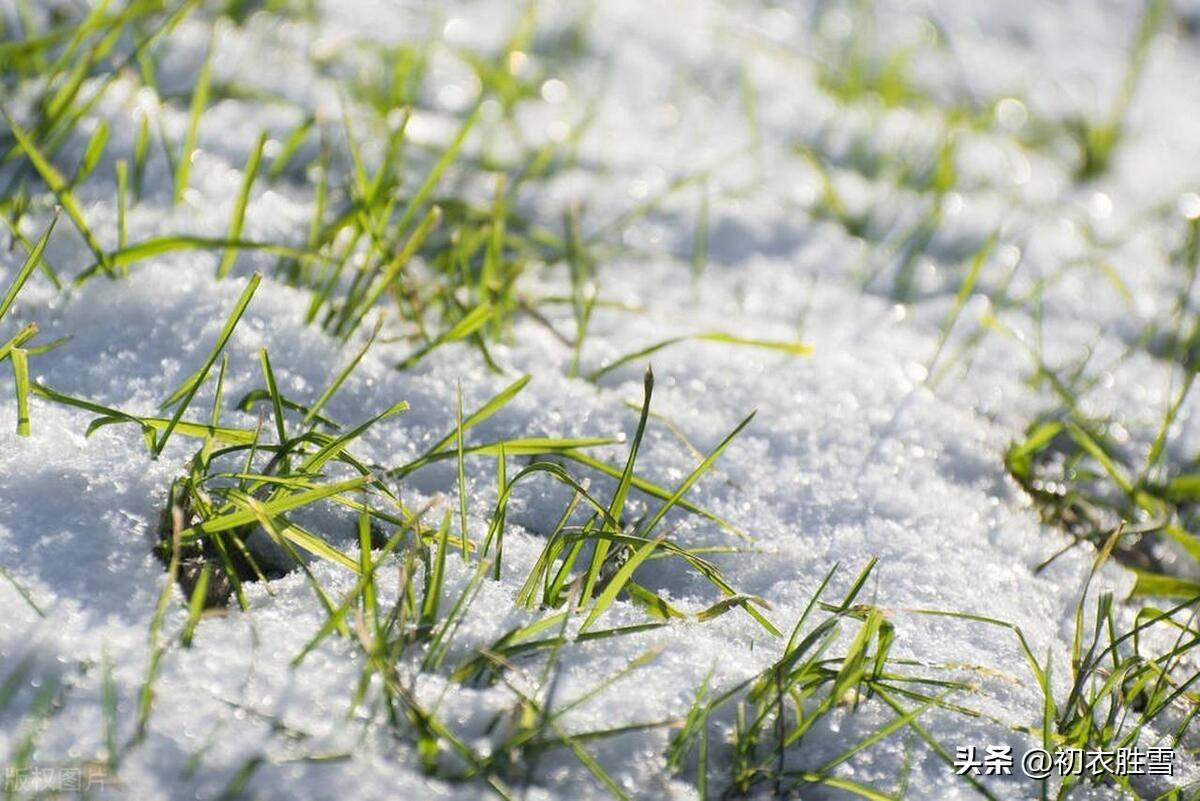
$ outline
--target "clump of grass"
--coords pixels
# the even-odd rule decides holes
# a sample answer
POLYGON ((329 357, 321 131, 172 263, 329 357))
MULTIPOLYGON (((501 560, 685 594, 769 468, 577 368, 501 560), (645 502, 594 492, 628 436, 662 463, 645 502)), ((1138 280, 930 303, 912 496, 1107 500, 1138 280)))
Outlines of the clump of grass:
MULTIPOLYGON (((1200 550, 1194 532, 1198 523, 1196 502, 1200 497, 1192 465, 1173 456, 1172 436, 1177 417, 1191 393, 1195 378, 1189 362, 1198 330, 1191 320, 1188 300, 1198 263, 1186 242, 1178 255, 1186 275, 1174 311, 1164 319, 1152 321, 1129 348, 1128 355, 1144 348, 1156 354, 1175 369, 1180 378, 1154 429, 1142 432, 1151 445, 1143 454, 1122 441, 1128 437, 1118 421, 1087 416, 1079 400, 1095 383, 1088 356, 1057 369, 1045 363, 1034 346, 1025 345, 1034 366, 1034 382, 1048 388, 1057 402, 1054 407, 1029 424, 1023 436, 1012 443, 1005 456, 1006 469, 1032 497, 1044 520, 1068 533, 1076 541, 1090 541, 1098 549, 1113 530, 1122 525, 1122 535, 1114 546, 1115 556, 1138 574, 1137 594, 1200 595, 1200 588, 1160 559, 1164 547, 1187 560, 1200 561, 1200 550)), ((988 325, 1012 336, 994 317, 988 325)))
POLYGON ((838 46, 833 57, 822 61, 818 80, 825 89, 844 103, 857 103, 869 99, 887 106, 899 106, 923 101, 930 102, 909 75, 911 61, 915 53, 909 49, 897 49, 882 56, 878 55, 875 37, 875 13, 873 0, 861 0, 853 5, 854 34, 838 46))
MULTIPOLYGON (((840 603, 830 604, 822 600, 837 567, 828 572, 798 620, 779 657, 760 673, 716 694, 707 679, 702 683, 691 709, 673 737, 667 755, 669 771, 680 774, 692 762, 700 798, 744 798, 766 793, 785 798, 809 788, 822 788, 872 800, 904 796, 903 773, 896 788, 872 787, 837 770, 879 743, 909 728, 946 762, 951 762, 943 747, 919 724, 919 718, 931 708, 956 709, 947 699, 952 693, 970 690, 969 683, 905 674, 898 669, 906 663, 891 656, 895 632, 889 611, 857 600, 875 566, 874 560, 861 571, 840 603), (803 765, 804 741, 833 716, 852 713, 863 703, 882 703, 894 710, 895 716, 880 728, 817 766, 803 765), (720 748, 727 774, 720 788, 712 788, 714 731, 727 730, 720 748), (828 614, 812 626, 814 616, 822 610, 828 614), (915 699, 917 706, 904 706, 915 699)), ((982 786, 965 776, 980 791, 982 786)))
POLYGON ((1077 178, 1084 181, 1092 179, 1107 172, 1124 132, 1125 121, 1154 38, 1160 30, 1170 5, 1166 0, 1148 0, 1133 45, 1128 54, 1124 78, 1108 114, 1098 119, 1081 117, 1068 121, 1067 130, 1079 148, 1080 160, 1076 173, 1077 178))
MULTIPOLYGON (((732 719, 724 782, 728 798, 764 792, 839 791, 874 798, 905 794, 903 774, 893 788, 867 787, 838 768, 903 729, 949 760, 918 719, 929 709, 983 717, 947 699, 968 684, 907 674, 891 650, 896 635, 889 612, 857 599, 874 565, 868 565, 839 604, 824 603, 825 581, 773 664, 753 679, 718 694, 706 683, 685 721, 653 720, 608 730, 570 731, 563 717, 657 658, 652 648, 573 699, 555 696, 561 656, 582 643, 612 641, 684 620, 706 621, 736 609, 776 636, 764 600, 735 590, 702 550, 675 540, 670 516, 693 513, 737 535, 735 526, 685 498, 754 415, 745 418, 674 488, 658 486, 636 472, 650 412, 653 376, 647 371, 637 427, 623 464, 611 465, 592 453, 615 439, 526 436, 479 442, 476 427, 502 411, 530 381, 521 377, 472 412, 458 405, 441 440, 404 465, 369 465, 350 450, 367 430, 405 411, 400 401, 351 428, 325 416, 325 408, 377 340, 405 341, 411 348, 396 367, 409 370, 441 348, 464 342, 499 372, 491 351, 523 318, 548 327, 571 353, 570 376, 578 376, 592 316, 617 307, 600 293, 596 265, 621 229, 648 215, 670 193, 701 188, 692 266, 698 276, 707 263, 710 169, 677 179, 660 194, 585 236, 578 205, 563 210, 561 231, 524 215, 518 192, 571 163, 579 131, 503 163, 486 155, 489 132, 478 105, 461 115, 458 131, 446 144, 419 152, 405 133, 425 91, 431 42, 365 51, 371 66, 344 79, 339 62, 319 66, 342 85, 347 102, 340 132, 305 109, 267 167, 264 136, 250 149, 224 238, 171 234, 129 243, 124 229, 128 201, 141 197, 153 130, 142 117, 131 153, 117 162, 118 232, 112 249, 88 225, 74 191, 91 180, 108 147, 108 127, 97 126, 72 170, 56 155, 119 73, 156 93, 154 45, 199 4, 193 0, 170 10, 144 2, 114 12, 104 3, 13 48, 0 43, 0 76, 7 86, 34 74, 46 77, 30 123, 0 138, 21 167, 0 203, 7 225, 31 254, 0 305, 0 321, 36 268, 58 283, 43 253, 49 230, 35 247, 18 236, 34 175, 66 212, 95 259, 75 280, 103 274, 133 280, 132 265, 183 250, 212 253, 218 278, 233 276, 240 251, 278 256, 277 277, 309 292, 308 320, 344 345, 372 333, 313 402, 283 396, 266 350, 259 355, 264 385, 235 404, 243 411, 261 410, 258 426, 231 425, 222 418, 226 347, 259 282, 253 277, 204 362, 150 417, 65 395, 28 379, 29 326, 0 346, 17 376, 19 433, 27 433, 28 394, 95 413, 87 433, 115 423, 136 426, 154 457, 182 438, 199 446, 169 490, 156 549, 166 567, 131 748, 148 734, 160 662, 175 642, 189 648, 201 636, 204 614, 232 603, 249 606, 244 584, 302 570, 327 618, 295 660, 295 665, 335 634, 354 643, 362 669, 349 703, 412 742, 426 772, 449 780, 481 783, 503 797, 517 797, 546 752, 565 749, 615 798, 627 793, 588 751, 590 742, 675 726, 668 762, 677 771, 695 754, 697 784, 706 798, 712 776, 709 736, 719 720, 732 719), (255 181, 290 181, 314 169, 313 213, 303 245, 242 239, 255 181), (508 504, 527 482, 549 479, 572 493, 532 566, 505 565, 508 504), (486 747, 456 732, 417 690, 434 674, 450 692, 476 682, 503 685, 513 704, 488 727, 486 747), (512 603, 526 619, 483 648, 466 649, 457 638, 484 583, 516 567, 529 570, 512 603), (820 766, 804 765, 802 748, 818 724, 865 703, 884 704, 896 713, 891 722, 820 766), (685 609, 644 585, 644 566, 661 558, 704 577, 716 597, 699 609, 685 609), (411 510, 399 498, 406 479, 434 462, 455 461, 457 508, 411 510), (481 530, 472 533, 466 467, 479 459, 496 460, 497 499, 481 530), (570 273, 569 297, 531 297, 520 288, 523 277, 543 263, 570 273), (357 516, 346 532, 309 530, 296 517, 319 505, 335 505, 357 516), (335 598, 308 567, 312 558, 329 561, 354 575, 351 591, 335 598), (562 335, 540 309, 559 302, 571 306, 575 335, 562 335), (645 621, 619 627, 606 623, 622 597, 645 612, 645 621), (178 587, 188 615, 176 637, 163 632, 178 587), (202 422, 191 408, 202 388, 215 384, 212 410, 202 422), (376 135, 384 144, 381 161, 369 165, 358 143, 376 135), (639 493, 659 505, 639 518, 629 500, 639 493), (394 600, 379 578, 385 569, 399 573, 394 600), (467 197, 466 184, 491 186, 490 198, 467 197), (314 162, 301 155, 313 139, 320 145, 314 162), (454 587, 459 553, 468 577, 454 587), (338 545, 339 539, 357 541, 357 554, 338 545), (524 682, 531 661, 541 675, 524 682), (529 460, 510 474, 510 459, 529 460)), ((1174 611, 1143 610, 1133 631, 1120 635, 1111 595, 1098 602, 1090 646, 1078 613, 1070 698, 1055 703, 1047 676, 1016 630, 1047 701, 1045 742, 1106 745, 1129 741, 1125 718, 1143 727, 1177 712, 1192 720, 1195 700, 1184 663, 1199 634, 1174 611), (1141 646, 1150 628, 1178 632, 1175 648, 1156 653, 1141 646)), ((1134 519, 1167 511, 1184 521, 1197 494, 1191 475, 1159 476, 1160 443, 1147 468, 1131 472, 1120 449, 1072 404, 1058 418, 1043 421, 1009 452, 1009 468, 1064 525, 1100 545, 1109 512, 1134 519), (1045 472, 1063 464, 1076 497, 1055 507, 1045 472), (1119 492, 1081 490, 1088 481, 1112 483, 1119 492)), ((913 158, 857 152, 857 169, 919 195, 928 210, 910 230, 873 231, 871 219, 849 213, 834 186, 824 154, 808 148, 822 182, 822 210, 856 236, 881 236, 894 269, 893 298, 913 300, 913 268, 939 226, 939 200, 956 186, 957 118, 949 114, 945 135, 934 151, 913 158)), ((557 43, 534 36, 532 4, 498 55, 456 50, 514 132, 518 107, 535 99, 543 74, 514 68, 529 57, 576 58, 586 46, 576 30, 557 43)), ((911 52, 875 55, 870 33, 851 42, 822 81, 842 102, 897 106, 929 103, 910 76, 911 52)), ((203 115, 213 97, 254 97, 252 88, 211 81, 212 43, 188 103, 185 140, 177 150, 158 132, 172 169, 176 203, 185 194, 203 115)), ((806 346, 709 332, 655 342, 586 373, 592 382, 685 339, 804 355, 806 346)), ((941 365, 942 348, 978 281, 994 237, 969 261, 929 368, 941 365)), ((1127 528, 1111 547, 1124 556, 1129 538, 1159 532, 1189 549, 1190 535, 1175 523, 1127 528)), ((1144 571, 1139 592, 1200 594, 1183 580, 1144 571)), ((743 71, 743 105, 757 152, 762 141, 753 86, 743 71)), ((226 787, 230 797, 242 791, 264 759, 251 754, 226 787)), ((1133 59, 1139 69, 1163 3, 1148 11, 1133 59)), ((1106 163, 1117 135, 1099 132, 1084 165, 1106 163)), ((313 20, 313 4, 268 3, 267 12, 313 20)), ((240 25, 260 4, 234 1, 219 12, 240 25)), ((1048 368, 1040 375, 1060 388, 1070 384, 1048 368)), ((1003 622, 957 615, 988 626, 1003 622)))

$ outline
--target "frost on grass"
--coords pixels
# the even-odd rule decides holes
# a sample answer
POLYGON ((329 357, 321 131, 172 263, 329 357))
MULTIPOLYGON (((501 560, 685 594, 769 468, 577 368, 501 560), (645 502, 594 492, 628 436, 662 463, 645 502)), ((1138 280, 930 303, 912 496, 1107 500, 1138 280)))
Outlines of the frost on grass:
POLYGON ((582 8, 478 2, 426 10, 379 3, 228 3, 225 10, 108 4, 90 12, 3 1, 0 204, 13 241, 0 257, 0 289, 24 283, 0 325, 0 603, 0 753, 16 777, 39 765, 87 766, 119 797, 706 797, 783 794, 931 798, 1154 795, 1195 780, 1192 604, 1196 591, 1193 283, 1198 259, 1197 120, 1195 12, 1188 4, 857 6, 612 2, 582 8), (1175 777, 1040 785, 1017 776, 959 777, 949 763, 957 746, 1179 747, 1175 777), (43 257, 27 258, 61 206, 43 257))

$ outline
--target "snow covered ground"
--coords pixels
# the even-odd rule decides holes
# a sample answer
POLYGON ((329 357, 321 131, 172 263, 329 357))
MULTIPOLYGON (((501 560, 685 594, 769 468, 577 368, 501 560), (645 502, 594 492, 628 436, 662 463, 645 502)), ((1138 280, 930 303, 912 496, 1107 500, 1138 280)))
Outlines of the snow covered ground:
MULTIPOLYGON (((1076 181, 1080 153, 1061 138, 1032 147, 1038 124, 1106 114, 1122 84, 1142 2, 879 3, 868 42, 880 52, 911 52, 906 102, 838 99, 822 66, 862 31, 851 4, 618 0, 538 10, 540 30, 554 33, 585 14, 586 54, 548 64, 540 99, 517 107, 515 133, 491 99, 465 151, 499 161, 563 138, 589 113, 572 168, 521 189, 518 207, 556 230, 568 205, 581 204, 585 233, 615 231, 625 246, 597 265, 600 298, 631 306, 597 305, 580 357, 583 374, 664 338, 712 331, 812 345, 811 357, 709 341, 683 341, 589 381, 569 376, 573 351, 529 314, 492 351, 498 374, 465 342, 445 344, 407 371, 393 368, 413 350, 408 341, 378 341, 325 409, 331 419, 356 423, 404 399, 412 408, 369 429, 355 452, 369 464, 402 465, 454 430, 460 385, 463 409, 475 409, 525 372, 533 379, 507 407, 469 433, 467 444, 507 437, 624 437, 598 453, 620 465, 637 424, 645 363, 658 380, 637 474, 673 488, 698 462, 679 432, 705 453, 753 409, 758 415, 687 497, 751 534, 753 547, 711 556, 735 589, 766 600, 771 621, 787 633, 836 563, 828 600, 839 599, 872 557, 880 559, 859 599, 886 609, 896 637, 892 657, 908 671, 972 684, 948 697, 993 719, 932 707, 919 720, 941 747, 1037 744, 1045 700, 1011 629, 914 611, 933 609, 989 616, 1019 627, 1038 660, 1052 653, 1055 696, 1067 698, 1075 613, 1095 552, 1079 546, 1035 574, 1034 567, 1067 544, 1004 470, 1003 450, 1053 398, 1025 380, 1035 367, 1022 338, 1056 366, 1091 351, 1088 413, 1117 420, 1131 450, 1147 449, 1180 378, 1171 363, 1128 348, 1151 321, 1168 313, 1188 277, 1171 256, 1189 217, 1200 216, 1200 43, 1185 24, 1200 8, 1181 2, 1151 46, 1110 169, 1089 181, 1076 181), (938 343, 969 263, 997 235, 947 343, 938 343), (916 175, 950 140, 953 188, 932 194, 916 175), (860 228, 852 231, 825 207, 827 177, 860 228), (687 177, 693 177, 621 229, 604 227, 687 177), (992 123, 955 122, 953 107, 994 107, 992 123), (917 257, 903 255, 926 220, 936 223, 917 257), (994 304, 1009 272, 1008 298, 1037 294, 1038 304, 994 304), (985 333, 961 359, 957 346, 985 333)), ((31 437, 17 437, 12 377, 0 378, 0 566, 0 682, 0 762, 10 763, 37 729, 36 764, 74 764, 105 755, 105 666, 110 666, 121 743, 134 733, 164 569, 152 550, 168 490, 198 446, 177 435, 155 461, 134 426, 110 426, 84 437, 94 413, 33 399, 31 437), (63 687, 60 708, 42 724, 31 711, 44 687, 63 687)), ((259 798, 476 798, 492 794, 483 781, 451 782, 424 773, 413 741, 396 736, 373 705, 350 711, 363 656, 351 638, 328 638, 297 668, 291 663, 327 617, 302 572, 247 586, 250 609, 205 617, 190 649, 177 645, 189 611, 178 589, 162 623, 166 640, 146 739, 126 750, 99 798, 218 798, 228 790, 259 798)), ((233 410, 233 401, 263 385, 258 349, 267 347, 284 396, 310 404, 355 351, 304 320, 310 293, 274 278, 275 255, 243 251, 230 279, 213 278, 219 251, 169 253, 140 262, 120 281, 100 277, 60 293, 35 274, 0 331, 2 341, 31 319, 65 346, 30 358, 34 380, 73 397, 147 416, 202 362, 254 270, 266 275, 227 348, 224 424, 254 427, 258 414, 233 410)), ((202 119, 189 192, 173 206, 170 165, 154 147, 142 201, 128 211, 128 242, 181 233, 223 238, 257 133, 269 131, 268 156, 309 111, 343 150, 338 70, 317 71, 317 53, 351 68, 371 59, 362 41, 390 43, 437 35, 425 105, 409 121, 412 140, 445 143, 480 87, 455 47, 496 51, 520 21, 517 4, 326 0, 317 26, 255 13, 241 27, 219 22, 212 76, 283 98, 217 97, 202 119)), ((784 645, 738 609, 706 622, 689 621, 562 649, 552 699, 565 705, 652 649, 656 657, 569 712, 560 725, 579 732, 684 718, 703 682, 719 693, 765 669, 784 645)), ((526 481, 509 507, 501 581, 484 581, 451 645, 450 666, 541 614, 513 603, 569 495, 549 481, 526 481)), ((129 74, 114 80, 58 159, 74 165, 101 118, 112 132, 101 167, 76 192, 105 249, 118 244, 113 163, 133 150, 139 114, 150 113, 177 143, 187 130, 187 104, 158 101, 129 74)), ((833 774, 891 795, 907 770, 907 798, 956 799, 980 794, 908 726, 840 765, 833 774)), ((587 750, 631 798, 697 798, 693 768, 668 775, 669 725, 586 742, 587 750)), ((472 747, 485 754, 514 703, 510 687, 450 683, 446 669, 414 677, 415 693, 472 747)), ((246 214, 245 239, 304 245, 313 206, 311 179, 256 183, 246 214)), ((788 758, 796 769, 814 769, 894 719, 896 712, 877 699, 835 709, 788 758)), ((589 798, 613 795, 568 747, 542 753, 522 798, 589 798)), ((187 19, 160 44, 159 89, 167 98, 193 84, 213 26, 202 16, 187 19)), ((638 581, 688 611, 716 601, 711 585, 673 559, 641 566, 638 581)), ((457 469, 449 460, 412 475, 396 488, 409 508, 457 509, 457 469)), ((469 536, 482 541, 496 502, 495 458, 466 459, 469 536)), ((745 545, 703 518, 672 513, 670 538, 689 547, 745 545)), ((49 262, 71 277, 94 260, 64 217, 46 250, 49 262)), ((354 515, 323 507, 312 519, 345 554, 358 554, 354 515)), ((525 272, 519 290, 530 298, 570 292, 567 270, 559 263, 525 272)), ((1195 402, 1185 402, 1171 431, 1172 458, 1187 460, 1200 444, 1195 402)), ((710 795, 724 789, 731 708, 715 720, 710 795)), ((1195 762, 1180 749, 1174 778, 1145 778, 1134 787, 1149 796, 1200 778, 1195 762)), ((356 586, 352 571, 318 559, 309 568, 333 600, 356 586)), ((997 798, 1032 798, 1040 790, 1019 775, 979 780, 997 798)), ((1128 596, 1132 575, 1109 562, 1092 586, 1128 596)), ((645 610, 620 599, 603 616, 606 627, 645 622, 645 610)), ((492 183, 453 172, 455 191, 486 205, 492 183)), ((22 120, 38 84, 27 80, 2 103, 22 120)), ((450 558, 447 597, 457 597, 476 567, 450 558)), ((20 246, 0 253, 0 288, 14 278, 26 255, 20 246)), ((23 221, 23 235, 35 241, 50 218, 45 203, 23 221)), ((385 147, 360 120, 366 162, 377 165, 385 147)), ((570 305, 543 307, 550 324, 573 333, 570 305)), ((512 682, 537 688, 537 660, 515 665, 512 682)), ((1162 744, 1174 717, 1142 733, 1143 746, 1162 744)), ((850 797, 834 785, 811 784, 803 797, 850 797)), ((196 397, 194 419, 207 419, 212 381, 196 397)), ((394 601, 397 571, 389 566, 379 586, 394 601)), ((1091 788, 1073 797, 1117 797, 1116 788, 1091 788)), ((657 505, 634 492, 634 516, 657 505)), ((602 498, 617 482, 592 476, 602 498)), ((1117 605, 1126 624, 1138 605, 1117 605)), ((20 164, 0 165, 5 184, 20 164)))

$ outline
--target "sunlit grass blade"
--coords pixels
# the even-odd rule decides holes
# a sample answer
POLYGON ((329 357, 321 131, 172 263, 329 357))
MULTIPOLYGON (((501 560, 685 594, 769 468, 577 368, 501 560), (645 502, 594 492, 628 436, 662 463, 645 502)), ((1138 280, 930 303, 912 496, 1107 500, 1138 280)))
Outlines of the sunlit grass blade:
POLYGON ((687 341, 705 341, 731 345, 752 347, 776 351, 795 356, 811 355, 812 347, 802 343, 748 338, 721 332, 707 332, 698 334, 674 337, 663 340, 617 359, 590 373, 585 377, 590 381, 595 381, 607 374, 631 362, 638 361, 669 346, 687 341))

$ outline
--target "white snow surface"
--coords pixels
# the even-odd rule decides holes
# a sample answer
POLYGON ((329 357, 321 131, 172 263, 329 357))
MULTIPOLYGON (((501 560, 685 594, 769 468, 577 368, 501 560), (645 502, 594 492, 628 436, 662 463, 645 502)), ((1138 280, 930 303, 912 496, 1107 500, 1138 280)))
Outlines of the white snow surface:
MULTIPOLYGON (((931 391, 922 378, 957 287, 946 279, 997 228, 1002 239, 981 279, 989 287, 1020 257, 1015 291, 1051 275, 1041 326, 1048 352, 1065 362, 1090 347, 1104 380, 1084 401, 1138 429, 1158 418, 1172 394, 1170 368, 1147 357, 1120 358, 1143 322, 1166 309, 1184 278, 1171 270, 1165 242, 1179 227, 1178 197, 1200 186, 1200 45, 1179 33, 1156 39, 1112 171, 1083 189, 1071 180, 1074 152, 1033 155, 1014 144, 1022 118, 1102 111, 1119 84, 1140 2, 879 3, 879 36, 922 45, 913 72, 933 96, 1025 97, 1008 105, 1014 134, 962 132, 959 187, 946 199, 941 228, 914 272, 915 302, 900 305, 890 296, 894 267, 885 252, 808 213, 818 177, 793 148, 801 140, 833 152, 923 153, 946 121, 936 109, 846 110, 817 84, 813 22, 821 5, 608 0, 590 5, 588 56, 563 71, 520 120, 531 143, 558 135, 598 97, 594 121, 579 144, 579 166, 520 197, 530 215, 558 215, 565 201, 582 201, 596 228, 686 175, 710 168, 712 252, 702 280, 691 282, 688 262, 700 193, 684 188, 624 234, 631 251, 600 266, 602 295, 641 307, 638 314, 598 308, 582 356, 589 369, 668 336, 714 330, 812 344, 809 358, 711 343, 685 343, 654 353, 654 408, 706 451, 754 408, 757 418, 689 496, 752 534, 754 551, 715 557, 733 586, 771 602, 770 619, 788 629, 835 563, 834 598, 873 556, 880 560, 865 595, 893 612, 899 656, 939 665, 987 666, 967 703, 1015 726, 1040 726, 1043 699, 1009 630, 906 613, 923 607, 985 614, 1020 626, 1036 655, 1055 654, 1054 681, 1064 693, 1073 615, 1093 554, 1077 547, 1036 575, 1032 568, 1064 545, 1004 472, 1002 450, 1047 400, 1023 381, 1031 366, 1024 348, 996 333, 931 391), (1083 253, 1113 265, 1129 296, 1094 270, 1070 269, 1083 253), (760 129, 748 125, 739 94, 743 76, 754 86, 760 129), (931 18, 947 32, 942 46, 930 46, 931 18)), ((111 662, 124 738, 130 734, 147 665, 149 626, 165 576, 151 549, 167 489, 194 451, 180 436, 154 461, 135 429, 113 425, 84 438, 92 414, 34 400, 32 438, 17 438, 11 376, 0 377, 0 563, 46 615, 40 618, 8 581, 0 581, 0 675, 31 659, 30 681, 0 720, 0 763, 19 747, 36 684, 61 680, 72 688, 39 739, 39 761, 83 760, 104 752, 100 664, 111 662)), ((166 651, 147 740, 129 753, 103 798, 216 798, 250 757, 263 757, 245 792, 258 798, 478 798, 487 788, 426 778, 412 746, 348 707, 361 666, 352 644, 329 639, 297 670, 289 662, 326 619, 306 580, 299 573, 249 589, 252 609, 204 619, 193 648, 166 651), (303 757, 345 751, 350 758, 317 762, 303 757)), ((147 414, 201 362, 252 270, 268 273, 228 348, 227 399, 261 386, 257 350, 268 347, 286 395, 311 402, 353 352, 302 321, 307 295, 271 279, 272 257, 242 253, 233 278, 216 282, 212 253, 155 258, 121 281, 98 279, 60 296, 36 275, 0 335, 31 319, 69 344, 31 361, 35 379, 72 395, 147 414)), ((401 464, 453 429, 458 384, 470 409, 527 371, 530 387, 472 436, 632 436, 644 364, 625 366, 595 385, 566 377, 571 351, 527 318, 494 353, 506 374, 489 372, 471 347, 448 345, 405 373, 393 369, 409 346, 378 343, 328 407, 332 418, 355 422, 405 399, 412 409, 372 429, 357 450, 376 464, 401 464)), ((682 717, 708 672, 713 688, 729 687, 767 666, 783 645, 738 612, 564 650, 556 698, 571 700, 651 647, 659 658, 570 714, 565 724, 579 731, 682 717)), ((326 0, 319 29, 255 15, 244 28, 221 27, 215 70, 338 120, 338 91, 313 71, 307 52, 351 50, 357 37, 392 42, 440 29, 453 42, 494 48, 515 22, 515 3, 424 4, 366 0, 326 0)), ((147 197, 130 212, 130 240, 180 231, 223 236, 247 151, 263 127, 278 139, 300 118, 285 106, 222 99, 205 115, 190 193, 173 208, 167 163, 154 155, 147 197)), ((459 660, 535 613, 514 611, 513 599, 565 500, 561 490, 533 481, 520 489, 509 519, 502 581, 485 583, 450 656, 459 660)), ((911 758, 910 798, 977 797, 930 748, 898 734, 841 768, 847 777, 888 789, 911 758)), ((666 775, 664 727, 588 745, 605 768, 633 798, 696 798, 694 786, 666 775)), ((311 209, 310 187, 258 182, 248 211, 247 238, 303 242, 311 209)), ((464 66, 445 53, 434 58, 438 89, 412 121, 415 138, 442 139, 477 90, 464 66)), ((800 763, 816 766, 892 718, 882 703, 841 711, 805 740, 800 763)), ((438 711, 472 742, 486 742, 485 725, 512 702, 506 689, 453 686, 438 711)), ((833 178, 880 228, 914 215, 917 201, 891 183, 835 168, 833 178)), ((543 756, 527 798, 605 798, 608 792, 564 749, 543 756)), ((921 721, 945 745, 1034 744, 1015 730, 932 709, 921 721)), ((666 427, 651 421, 638 472, 667 486, 682 480, 696 460, 666 427)), ((188 83, 207 41, 206 25, 187 21, 165 44, 163 91, 188 83)), ((109 119, 113 154, 130 152, 140 100, 118 79, 83 127, 109 119)), ((715 600, 703 580, 662 559, 643 569, 642 582, 694 610, 715 600)), ((493 460, 468 460, 470 529, 481 537, 496 496, 493 460)), ((455 507, 456 472, 451 462, 416 474, 399 491, 413 508, 436 496, 455 507)), ((80 189, 89 220, 108 247, 116 243, 113 183, 95 179, 80 189)), ((671 516, 674 538, 689 545, 733 545, 730 536, 696 517, 671 516)), ((91 259, 64 219, 47 255, 70 275, 91 259)), ((315 561, 313 573, 338 598, 355 580, 345 569, 315 561)), ((526 280, 528 293, 563 291, 564 270, 552 264, 526 280)), ((985 780, 998 798, 1031 798, 1037 789, 1016 777, 985 780)), ((331 513, 328 536, 355 554, 353 519, 331 513)), ((1193 407, 1182 408, 1173 442, 1200 446, 1193 407)), ((1096 585, 1127 595, 1132 577, 1107 565, 1096 585)), ((611 625, 643 621, 642 611, 620 600, 605 616, 611 625)), ((23 259, 20 248, 0 252, 0 286, 6 286, 23 259)), ((955 336, 975 330, 987 300, 971 298, 955 336)), ((178 137, 187 109, 148 105, 178 137)), ((164 629, 176 633, 187 616, 178 590, 164 629)), ((488 143, 473 138, 470 148, 515 148, 499 125, 488 143)), ((428 674, 417 684, 423 698, 436 699, 445 680, 428 674)), ((554 7, 540 16, 548 30, 579 11, 554 7)), ((1033 318, 1013 310, 1005 324, 1033 336, 1033 318)), ((451 590, 468 581, 470 569, 451 559, 451 590)), ((257 417, 227 409, 225 420, 252 426, 257 417)), ((820 23, 835 31, 849 19, 836 10, 820 23)), ((839 797, 829 788, 808 788, 804 797, 839 797)), ((378 160, 382 144, 367 137, 367 158, 378 160)), ((1181 760, 1176 782, 1197 773, 1181 760)))

